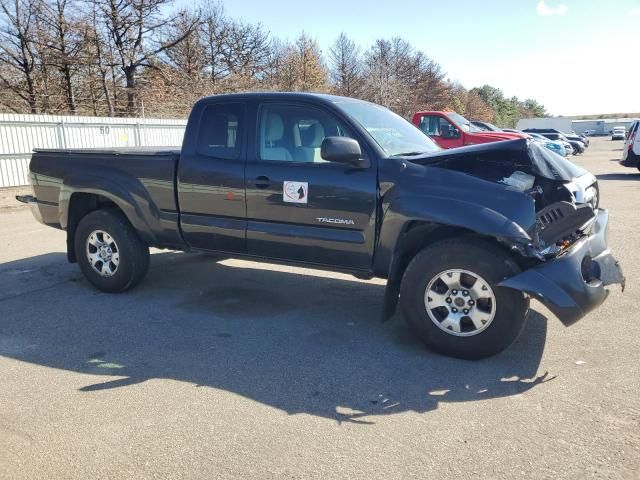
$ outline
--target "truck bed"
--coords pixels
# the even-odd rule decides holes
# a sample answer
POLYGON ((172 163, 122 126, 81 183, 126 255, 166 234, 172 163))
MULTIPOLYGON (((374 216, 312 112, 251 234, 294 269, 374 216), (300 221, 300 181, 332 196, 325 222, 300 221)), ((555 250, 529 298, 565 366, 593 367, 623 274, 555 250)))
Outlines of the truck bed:
POLYGON ((35 149, 30 164, 30 179, 38 206, 44 222, 50 225, 65 228, 66 219, 57 217, 66 209, 60 204, 69 201, 70 195, 79 190, 85 192, 98 191, 107 184, 107 191, 121 191, 125 198, 130 198, 130 206, 121 206, 122 209, 133 208, 138 210, 146 224, 137 228, 147 232, 154 245, 176 245, 181 243, 178 224, 179 216, 175 192, 176 184, 176 169, 180 154, 180 148, 135 147, 137 148, 63 149, 35 149))

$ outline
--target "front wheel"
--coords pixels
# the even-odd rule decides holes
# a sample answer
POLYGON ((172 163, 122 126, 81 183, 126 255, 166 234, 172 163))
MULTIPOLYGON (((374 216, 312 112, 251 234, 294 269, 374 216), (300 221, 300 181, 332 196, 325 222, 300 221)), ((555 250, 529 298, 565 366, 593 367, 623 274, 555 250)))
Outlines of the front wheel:
POLYGON ((121 212, 111 209, 93 211, 82 218, 76 230, 75 243, 76 256, 81 270, 87 280, 100 290, 111 293, 123 292, 132 288, 144 278, 149 266, 149 249, 141 240, 127 219, 121 212))
POLYGON ((497 286, 500 281, 520 271, 514 261, 498 247, 488 242, 474 239, 460 239, 440 242, 426 248, 415 256, 407 268, 401 284, 400 303, 407 322, 429 348, 444 355, 466 359, 479 359, 492 356, 504 350, 518 338, 526 323, 529 301, 520 291, 497 286))

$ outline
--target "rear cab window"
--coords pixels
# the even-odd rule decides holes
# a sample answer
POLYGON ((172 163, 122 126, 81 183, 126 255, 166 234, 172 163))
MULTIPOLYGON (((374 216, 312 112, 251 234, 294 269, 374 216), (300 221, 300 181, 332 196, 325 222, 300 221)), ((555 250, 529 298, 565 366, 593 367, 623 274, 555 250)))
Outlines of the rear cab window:
POLYGON ((217 158, 234 160, 240 157, 242 142, 242 136, 245 126, 245 108, 243 103, 223 103, 219 104, 210 104, 205 107, 202 113, 198 129, 197 146, 197 152, 202 155, 217 158))

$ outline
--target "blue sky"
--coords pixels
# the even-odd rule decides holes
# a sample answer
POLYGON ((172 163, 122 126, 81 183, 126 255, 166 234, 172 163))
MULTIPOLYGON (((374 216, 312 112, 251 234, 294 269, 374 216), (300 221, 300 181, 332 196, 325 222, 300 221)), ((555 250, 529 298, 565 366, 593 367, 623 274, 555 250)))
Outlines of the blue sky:
POLYGON ((468 88, 488 83, 500 88, 509 96, 530 97, 539 100, 554 114, 578 114, 640 111, 640 91, 637 86, 640 81, 640 0, 486 0, 482 1, 454 0, 395 0, 391 1, 343 0, 300 1, 228 0, 223 3, 228 14, 248 22, 260 22, 276 37, 294 39, 302 29, 316 39, 325 52, 342 30, 360 45, 367 46, 380 37, 401 36, 441 64, 451 80, 457 80, 468 88))

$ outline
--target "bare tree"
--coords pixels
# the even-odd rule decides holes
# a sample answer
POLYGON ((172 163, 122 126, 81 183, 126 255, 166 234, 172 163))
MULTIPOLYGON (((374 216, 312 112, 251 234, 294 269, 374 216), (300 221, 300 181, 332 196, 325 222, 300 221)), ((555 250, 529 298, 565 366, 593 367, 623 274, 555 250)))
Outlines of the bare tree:
POLYGON ((105 0, 100 9, 100 13, 107 30, 117 56, 118 65, 124 76, 127 99, 127 114, 135 115, 137 108, 137 88, 138 72, 141 67, 155 68, 153 61, 154 57, 184 40, 197 26, 199 19, 194 19, 192 25, 181 36, 164 42, 160 35, 163 27, 176 21, 177 16, 167 17, 162 15, 162 7, 167 7, 171 0, 105 0))
POLYGON ((382 39, 377 39, 366 54, 365 58, 366 72, 365 70, 366 84, 366 89, 365 98, 386 107, 390 107, 392 96, 392 82, 393 78, 391 67, 391 46, 389 41, 382 39))
POLYGON ((296 41, 295 46, 295 60, 298 73, 298 89, 302 91, 324 91, 327 87, 327 71, 322 59, 322 55, 316 41, 309 37, 306 33, 302 32, 296 41))
POLYGON ((521 101, 516 98, 505 98, 499 90, 489 85, 468 91, 462 85, 450 82, 437 62, 402 38, 378 39, 365 51, 342 32, 324 57, 316 41, 303 31, 294 41, 278 40, 262 25, 235 19, 226 14, 221 0, 201 0, 182 11, 172 11, 172 0, 0 0, 0 106, 15 112, 114 115, 136 115, 183 116, 200 95, 253 90, 328 91, 369 100, 388 107, 405 117, 420 109, 453 109, 479 119, 491 119, 509 126, 522 116, 544 114, 544 107, 533 100, 521 101))
MULTIPOLYGON (((114 54, 111 43, 107 41, 107 39, 99 25, 99 15, 98 0, 93 0, 91 4, 91 8, 90 18, 85 27, 83 42, 86 48, 86 52, 85 63, 88 67, 89 73, 94 66, 98 78, 99 88, 106 104, 107 110, 107 115, 111 117, 115 115, 116 107, 116 88, 110 89, 110 83, 115 87, 115 73, 114 69, 115 63, 114 54)), ((94 110, 97 110, 97 97, 94 101, 94 110)))
POLYGON ((439 64, 433 60, 423 55, 420 62, 420 76, 416 86, 418 97, 419 108, 426 108, 436 110, 443 109, 446 105, 449 97, 448 86, 445 80, 446 76, 439 64))
POLYGON ((337 94, 347 96, 360 96, 363 84, 362 72, 363 68, 360 49, 353 41, 348 38, 343 31, 329 50, 328 56, 331 80, 333 91, 337 94))
POLYGON ((295 43, 274 41, 272 45, 273 52, 270 67, 264 78, 269 82, 264 85, 270 89, 286 91, 328 91, 327 70, 323 62, 320 50, 316 42, 303 32, 297 39, 295 43))
POLYGON ((233 22, 229 24, 228 33, 225 44, 225 62, 233 81, 248 86, 253 85, 262 78, 269 63, 271 48, 269 33, 259 24, 253 25, 240 22, 233 22))
MULTIPOLYGON (((4 89, 14 94, 28 104, 31 113, 38 113, 38 101, 36 85, 37 81, 37 66, 35 50, 33 42, 35 31, 35 24, 37 11, 36 6, 32 0, 0 0, 0 9, 2 13, 2 23, 0 29, 0 64, 4 67, 0 71, 0 80, 4 89)), ((3 103, 8 103, 3 97, 3 103)))
POLYGON ((182 41, 178 41, 173 47, 167 48, 165 53, 168 65, 177 70, 186 81, 199 79, 203 72, 205 66, 206 50, 201 37, 193 27, 198 21, 198 13, 186 10, 172 22, 174 23, 169 26, 166 37, 171 41, 182 38, 182 41))
MULTIPOLYGON (((79 56, 82 44, 82 36, 79 26, 75 21, 72 0, 53 0, 49 2, 43 1, 39 10, 39 22, 41 33, 39 37, 39 47, 43 59, 42 63, 44 67, 52 66, 61 74, 66 106, 70 114, 75 114, 77 110, 74 77, 78 67, 81 63, 79 56)), ((48 79, 48 71, 43 75, 48 79)))
POLYGON ((228 41, 230 28, 230 22, 225 15, 224 10, 221 4, 212 0, 208 0, 203 7, 201 27, 198 32, 201 37, 206 53, 206 68, 212 89, 217 93, 219 83, 227 77, 229 73, 225 55, 226 45, 228 41))

